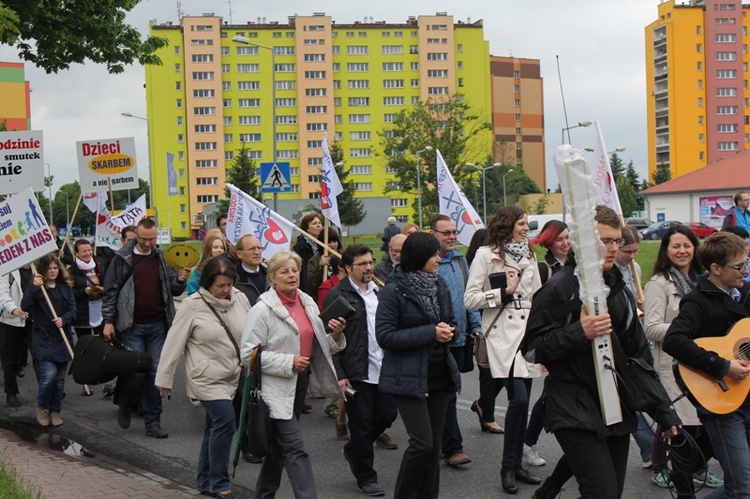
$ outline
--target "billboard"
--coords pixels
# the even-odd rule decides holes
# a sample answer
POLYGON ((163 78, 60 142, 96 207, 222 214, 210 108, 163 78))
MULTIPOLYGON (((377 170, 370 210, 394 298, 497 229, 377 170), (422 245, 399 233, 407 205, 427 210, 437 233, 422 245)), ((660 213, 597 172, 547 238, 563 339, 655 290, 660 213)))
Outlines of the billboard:
POLYGON ((700 221, 709 226, 721 229, 723 221, 727 213, 732 209, 734 205, 732 196, 709 196, 709 197, 699 197, 700 209, 700 221))

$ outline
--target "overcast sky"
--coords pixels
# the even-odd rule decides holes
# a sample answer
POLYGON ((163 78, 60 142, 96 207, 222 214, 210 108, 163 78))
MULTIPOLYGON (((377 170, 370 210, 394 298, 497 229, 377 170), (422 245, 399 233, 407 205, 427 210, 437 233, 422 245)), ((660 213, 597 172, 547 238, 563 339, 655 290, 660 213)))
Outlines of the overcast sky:
MULTIPOLYGON (((644 27, 656 19, 659 0, 604 1, 598 0, 574 0, 567 2, 556 0, 454 0, 434 2, 407 0, 380 0, 376 3, 337 0, 254 2, 243 1, 183 0, 181 8, 185 15, 200 15, 210 11, 230 21, 236 25, 261 18, 286 24, 288 16, 324 12, 339 23, 351 23, 372 16, 376 22, 403 23, 409 16, 430 15, 443 10, 458 20, 484 20, 484 33, 492 55, 540 59, 545 93, 545 127, 547 151, 547 188, 558 186, 552 156, 561 139, 561 131, 565 126, 556 61, 559 57, 570 126, 582 120, 600 120, 607 148, 627 147, 621 155, 626 161, 632 159, 643 178, 647 169, 644 27)), ((44 130, 45 157, 55 178, 54 188, 78 178, 75 142, 79 140, 135 136, 140 168, 139 175, 147 179, 147 155, 146 122, 120 116, 125 111, 145 118, 145 72, 142 66, 129 67, 122 75, 108 75, 105 66, 92 63, 74 66, 69 71, 49 75, 26 62, 26 77, 31 86, 32 128, 44 130)), ((144 0, 128 16, 126 20, 147 35, 149 20, 178 22, 177 3, 163 0, 144 0)), ((570 131, 573 145, 582 148, 594 145, 594 132, 592 127, 570 131)), ((0 46, 0 61, 18 61, 17 52, 6 46, 0 46)))

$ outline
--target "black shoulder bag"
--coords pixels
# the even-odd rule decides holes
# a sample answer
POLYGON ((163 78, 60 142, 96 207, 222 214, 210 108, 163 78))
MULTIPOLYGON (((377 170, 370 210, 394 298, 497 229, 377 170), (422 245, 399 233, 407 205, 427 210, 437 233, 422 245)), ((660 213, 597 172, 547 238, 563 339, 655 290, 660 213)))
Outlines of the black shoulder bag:
POLYGON ((249 452, 255 456, 264 457, 270 454, 274 431, 269 409, 262 397, 262 379, 261 356, 261 346, 257 345, 252 365, 252 373, 251 380, 252 386, 247 400, 243 401, 247 407, 247 425, 246 434, 248 438, 249 452))

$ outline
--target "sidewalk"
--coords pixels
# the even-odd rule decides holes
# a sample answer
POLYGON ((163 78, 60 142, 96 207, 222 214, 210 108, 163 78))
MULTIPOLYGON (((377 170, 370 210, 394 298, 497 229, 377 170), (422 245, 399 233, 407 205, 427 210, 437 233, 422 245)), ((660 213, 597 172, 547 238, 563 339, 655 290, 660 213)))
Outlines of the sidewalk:
POLYGON ((64 499, 69 498, 121 498, 192 497, 199 496, 198 492, 149 472, 128 470, 115 467, 111 469, 63 453, 25 442, 9 431, 0 428, 0 459, 5 465, 7 469, 15 472, 18 478, 34 492, 38 492, 44 498, 64 499))

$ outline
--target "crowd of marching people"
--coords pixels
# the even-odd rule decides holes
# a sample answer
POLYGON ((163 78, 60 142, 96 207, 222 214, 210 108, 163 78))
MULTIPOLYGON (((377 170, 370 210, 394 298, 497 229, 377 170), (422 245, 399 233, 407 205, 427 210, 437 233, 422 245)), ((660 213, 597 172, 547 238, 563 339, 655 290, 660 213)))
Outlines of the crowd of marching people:
MULTIPOLYGON (((423 232, 412 223, 402 229, 389 219, 383 238, 384 259, 377 262, 370 247, 355 243, 345 247, 339 235, 315 212, 302 218, 297 243, 265 260, 261 240, 247 233, 232 244, 226 237, 226 216, 204 237, 202 259, 196 269, 172 269, 156 244, 157 226, 148 218, 122 230, 122 249, 99 256, 88 239, 62 242, 60 251, 0 278, 0 320, 5 340, 4 370, 6 403, 21 408, 17 379, 24 376, 28 349, 38 384, 34 415, 41 426, 61 426, 71 346, 88 334, 98 336, 153 359, 148 371, 123 372, 103 392, 117 401, 117 425, 128 430, 135 410, 143 417, 145 436, 161 439, 169 436, 161 424, 162 397, 170 397, 179 363, 184 358, 187 397, 205 410, 205 427, 197 463, 195 488, 203 495, 234 498, 229 474, 230 456, 236 436, 244 461, 260 464, 255 497, 275 497, 285 469, 296 498, 317 498, 316 479, 298 420, 310 407, 307 397, 326 397, 326 413, 335 418, 335 436, 344 442, 342 459, 362 495, 383 496, 389 488, 395 498, 439 498, 441 462, 460 469, 473 461, 464 445, 456 407, 463 374, 478 372, 480 395, 471 405, 483 433, 503 435, 498 484, 506 493, 552 499, 574 477, 581 497, 598 498, 622 497, 631 434, 655 485, 672 488, 679 497, 693 497, 702 486, 714 489, 708 497, 750 497, 750 403, 746 399, 728 413, 712 412, 684 392, 671 367, 678 361, 717 380, 741 384, 750 373, 749 355, 723 356, 695 339, 722 337, 732 324, 750 315, 748 272, 749 195, 738 192, 733 216, 724 229, 701 244, 686 226, 672 225, 660 243, 652 277, 641 292, 641 269, 635 262, 640 238, 610 208, 599 206, 594 214, 601 250, 601 277, 607 289, 607 314, 587 309, 578 297, 580 275, 566 223, 549 221, 531 244, 527 214, 517 206, 502 207, 473 238, 466 254, 459 251, 456 220, 439 214, 423 232), (604 424, 590 341, 604 335, 611 340, 623 417, 613 424, 604 424), (254 363, 268 419, 267 448, 263 450, 244 433, 238 435, 246 369, 254 363), (547 463, 536 446, 543 429, 553 434, 564 453, 544 482, 532 470, 547 463), (382 480, 376 469, 374 446, 403 450, 398 475, 382 480), (409 440, 395 443, 387 431, 400 417, 409 440), (508 401, 504 421, 495 416, 496 399, 504 388, 508 401), (710 458, 717 458, 723 470, 724 482, 709 470, 710 458), (531 401, 532 384, 543 383, 542 396, 531 401), (547 251, 538 261, 537 245, 547 251), (175 297, 188 294, 177 307, 175 297)), ((84 384, 85 396, 96 389, 84 384)))

